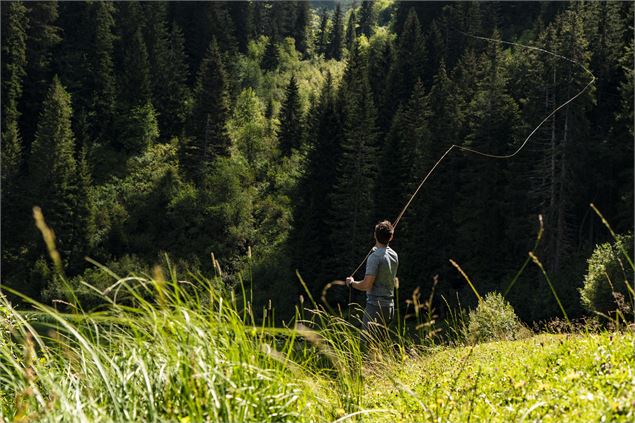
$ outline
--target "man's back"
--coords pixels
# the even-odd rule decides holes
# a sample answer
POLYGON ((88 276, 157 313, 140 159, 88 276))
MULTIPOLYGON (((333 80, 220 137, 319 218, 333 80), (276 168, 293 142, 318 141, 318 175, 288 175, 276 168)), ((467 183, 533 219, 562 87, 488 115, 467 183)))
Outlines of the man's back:
POLYGON ((394 281, 397 273, 398 263, 398 256, 396 252, 388 246, 384 247, 374 247, 372 252, 368 258, 366 270, 366 275, 375 275, 375 280, 371 289, 367 291, 367 301, 371 302, 384 304, 389 302, 392 303, 394 292, 394 281))

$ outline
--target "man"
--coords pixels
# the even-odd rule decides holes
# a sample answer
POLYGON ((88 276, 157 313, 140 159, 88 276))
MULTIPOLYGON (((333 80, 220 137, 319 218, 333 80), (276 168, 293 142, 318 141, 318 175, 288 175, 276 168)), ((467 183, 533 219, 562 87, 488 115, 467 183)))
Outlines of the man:
POLYGON ((389 221, 385 220, 378 223, 375 227, 374 233, 376 244, 367 260, 366 270, 364 279, 356 282, 352 276, 346 279, 346 285, 367 293, 367 301, 363 319, 362 330, 367 333, 371 322, 375 322, 378 328, 385 327, 394 317, 394 304, 393 299, 398 263, 398 254, 387 245, 393 239, 394 229, 389 221))

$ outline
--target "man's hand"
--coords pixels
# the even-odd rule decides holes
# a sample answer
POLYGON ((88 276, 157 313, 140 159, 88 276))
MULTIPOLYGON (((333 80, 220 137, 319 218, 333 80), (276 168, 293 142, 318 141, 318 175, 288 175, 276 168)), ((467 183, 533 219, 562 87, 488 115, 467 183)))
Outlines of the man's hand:
POLYGON ((354 282, 354 278, 351 276, 350 276, 346 278, 346 285, 350 287, 353 282, 354 282))

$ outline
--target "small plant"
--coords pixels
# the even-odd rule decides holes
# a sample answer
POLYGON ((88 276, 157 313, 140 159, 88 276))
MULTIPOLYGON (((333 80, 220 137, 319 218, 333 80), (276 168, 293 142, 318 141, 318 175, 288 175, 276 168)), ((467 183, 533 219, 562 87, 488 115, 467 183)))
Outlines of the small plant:
POLYGON ((469 313, 468 332, 469 340, 473 342, 484 342, 498 340, 512 340, 519 339, 526 336, 529 332, 523 325, 515 313, 512 306, 506 301, 500 293, 488 293, 483 300, 479 302, 477 308, 469 313))
POLYGON ((622 318, 632 315, 632 306, 634 298, 632 284, 632 271, 629 266, 625 252, 632 256, 633 250, 633 235, 618 235, 614 243, 605 243, 597 246, 588 260, 588 265, 583 286, 580 290, 582 304, 590 311, 609 316, 622 316, 622 318))

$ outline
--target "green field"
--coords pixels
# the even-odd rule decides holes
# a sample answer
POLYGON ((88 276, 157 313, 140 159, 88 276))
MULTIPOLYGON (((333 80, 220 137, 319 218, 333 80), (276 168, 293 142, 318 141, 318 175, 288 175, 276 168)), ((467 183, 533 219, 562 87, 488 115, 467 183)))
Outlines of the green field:
POLYGON ((159 279, 120 283, 119 302, 111 304, 107 312, 62 314, 35 303, 38 312, 18 312, 3 298, 0 345, 0 411, 4 421, 345 421, 632 421, 635 416, 634 352, 632 332, 597 331, 593 333, 523 335, 524 339, 474 344, 456 339, 451 345, 437 338, 422 345, 407 337, 370 340, 367 353, 360 350, 358 329, 347 320, 321 311, 298 310, 294 326, 279 328, 268 322, 269 310, 263 310, 264 320, 258 322, 244 300, 218 287, 219 280, 205 281, 207 288, 193 290, 187 284, 159 279))

